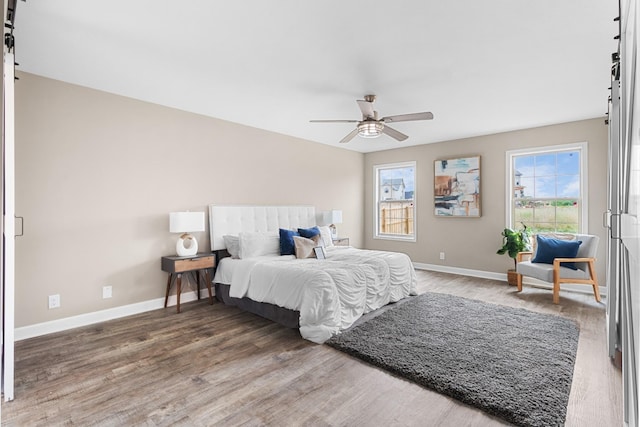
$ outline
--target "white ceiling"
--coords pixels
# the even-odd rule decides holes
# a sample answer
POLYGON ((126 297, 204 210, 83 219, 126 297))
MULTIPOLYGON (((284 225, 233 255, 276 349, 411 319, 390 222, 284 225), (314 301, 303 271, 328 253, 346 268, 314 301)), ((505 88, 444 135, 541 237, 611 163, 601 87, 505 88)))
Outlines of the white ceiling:
POLYGON ((616 0, 404 0, 398 1, 326 0, 322 1, 280 0, 213 1, 209 0, 32 0, 18 2, 16 14, 16 57, 18 70, 326 144, 363 152, 429 143, 603 116, 606 112, 612 51, 617 48, 616 0), (376 108, 382 116, 427 111, 433 112, 435 120, 396 124, 392 126, 411 137, 402 144, 385 135, 373 140, 357 137, 348 144, 337 144, 355 125, 309 123, 309 119, 361 119, 356 100, 370 93, 377 95, 376 108))

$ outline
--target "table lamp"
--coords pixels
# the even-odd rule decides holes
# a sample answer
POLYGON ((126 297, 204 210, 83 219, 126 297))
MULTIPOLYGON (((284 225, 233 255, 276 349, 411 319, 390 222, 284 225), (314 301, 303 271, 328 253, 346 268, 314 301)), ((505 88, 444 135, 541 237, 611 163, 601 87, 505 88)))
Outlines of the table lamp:
POLYGON ((198 250, 198 244, 196 238, 189 232, 204 231, 205 229, 205 223, 204 212, 172 212, 170 215, 170 233, 182 233, 176 244, 176 249, 178 256, 192 256, 196 254, 198 250))

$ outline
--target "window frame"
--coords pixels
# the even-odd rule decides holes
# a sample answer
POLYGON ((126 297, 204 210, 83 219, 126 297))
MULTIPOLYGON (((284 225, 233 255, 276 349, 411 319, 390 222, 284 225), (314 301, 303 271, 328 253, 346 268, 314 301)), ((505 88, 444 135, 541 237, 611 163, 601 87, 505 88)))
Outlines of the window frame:
POLYGON ((506 189, 505 197, 506 219, 506 226, 509 228, 518 227, 513 222, 513 211, 512 207, 513 203, 514 173, 514 157, 531 155, 548 154, 569 151, 580 151, 580 198, 581 204, 578 234, 579 233, 583 234, 588 233, 588 142, 578 142, 574 143, 510 150, 506 151, 505 155, 506 189))
POLYGON ((374 195, 373 200, 374 222, 373 239, 411 242, 417 242, 417 189, 418 185, 417 180, 417 161, 407 161, 405 162, 389 163, 373 165, 373 187, 374 195), (379 207, 380 203, 379 172, 386 169, 393 169, 412 167, 414 176, 413 199, 413 235, 384 234, 380 233, 380 211, 379 207))

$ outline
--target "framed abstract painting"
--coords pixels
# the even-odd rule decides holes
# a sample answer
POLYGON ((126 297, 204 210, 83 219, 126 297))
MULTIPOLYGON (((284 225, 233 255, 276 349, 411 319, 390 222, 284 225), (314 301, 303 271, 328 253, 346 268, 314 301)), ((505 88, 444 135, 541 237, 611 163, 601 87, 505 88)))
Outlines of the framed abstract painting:
POLYGON ((480 176, 480 156, 436 160, 434 167, 434 211, 436 216, 443 217, 481 217, 480 176))

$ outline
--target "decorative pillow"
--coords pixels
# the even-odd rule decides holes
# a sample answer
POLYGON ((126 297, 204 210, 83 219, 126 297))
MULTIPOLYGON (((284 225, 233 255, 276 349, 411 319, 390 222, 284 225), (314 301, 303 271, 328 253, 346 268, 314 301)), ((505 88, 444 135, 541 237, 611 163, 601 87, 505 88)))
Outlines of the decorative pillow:
POLYGON ((323 244, 325 247, 329 247, 334 246, 331 231, 329 227, 330 226, 319 226, 318 228, 322 237, 323 244))
POLYGON ((239 235, 240 250, 239 251, 239 258, 243 259, 267 255, 280 255, 280 240, 277 232, 241 232, 239 235))
POLYGON ((280 255, 295 255, 295 248, 293 236, 301 236, 298 232, 291 230, 284 229, 280 228, 279 230, 280 246, 280 255))
POLYGON ((320 238, 318 235, 311 239, 299 236, 294 236, 293 239, 294 241, 296 258, 300 259, 305 258, 316 258, 314 248, 318 246, 318 242, 320 238))
POLYGON ((298 228, 298 230, 297 230, 301 237, 310 238, 311 238, 317 235, 320 235, 320 231, 318 227, 314 226, 315 227, 305 229, 303 228, 298 228))
POLYGON ((240 249, 239 242, 239 237, 230 235, 224 235, 223 238, 227 251, 231 256, 231 257, 235 259, 239 258, 239 253, 240 249))
MULTIPOLYGON (((546 232, 539 234, 546 238, 552 238, 557 240, 572 241, 576 241, 576 235, 568 233, 550 232, 546 232)), ((534 239, 532 243, 533 259, 537 252, 537 238, 538 234, 534 234, 534 239)))
MULTIPOLYGON (((553 264, 554 258, 574 258, 577 254, 582 241, 573 240, 571 241, 555 239, 537 235, 537 248, 533 263, 542 263, 553 264)), ((577 270, 575 263, 571 262, 563 262, 560 266, 571 268, 569 269, 577 270)))

